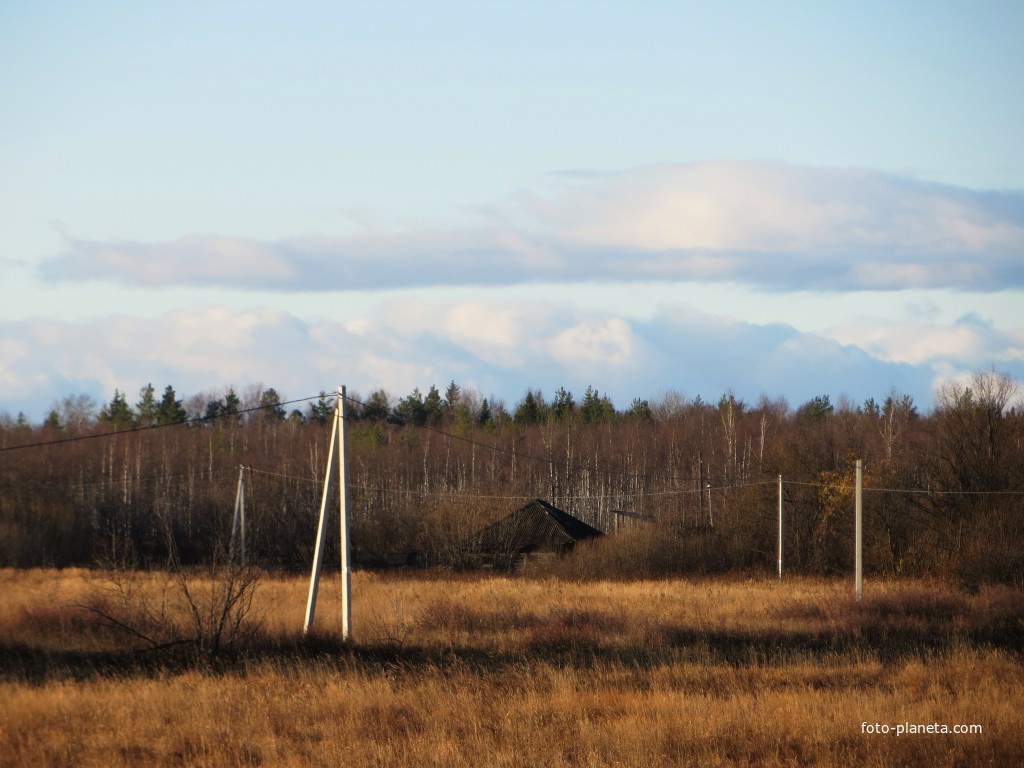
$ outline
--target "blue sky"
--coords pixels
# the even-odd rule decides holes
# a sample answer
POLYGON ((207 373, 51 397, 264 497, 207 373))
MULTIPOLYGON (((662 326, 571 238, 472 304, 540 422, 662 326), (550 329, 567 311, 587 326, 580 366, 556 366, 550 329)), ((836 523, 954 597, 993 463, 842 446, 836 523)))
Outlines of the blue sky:
POLYGON ((0 410, 40 419, 56 398, 82 392, 107 401, 115 387, 132 395, 148 380, 190 394, 262 382, 297 398, 343 383, 362 393, 381 386, 396 394, 454 380, 512 404, 529 387, 581 391, 590 383, 620 404, 672 390, 713 399, 730 389, 744 399, 785 396, 793 406, 823 392, 858 402, 899 388, 926 406, 937 383, 991 365, 1024 381, 1024 101, 1019 97, 1024 9, 1020 3, 372 3, 13 3, 0 8, 0 410))

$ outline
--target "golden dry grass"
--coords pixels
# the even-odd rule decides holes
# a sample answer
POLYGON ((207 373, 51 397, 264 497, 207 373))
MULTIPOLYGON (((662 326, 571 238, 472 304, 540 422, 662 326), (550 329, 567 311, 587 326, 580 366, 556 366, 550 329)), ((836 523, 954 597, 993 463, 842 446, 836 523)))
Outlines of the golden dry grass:
MULTIPOLYGON (((636 765, 1014 765, 1024 763, 1023 667, 1020 652, 1024 595, 1005 588, 987 588, 969 595, 927 582, 868 584, 863 604, 854 605, 849 583, 809 579, 604 582, 354 574, 354 645, 298 643, 307 587, 302 577, 266 577, 260 586, 259 607, 265 613, 262 646, 217 667, 154 665, 117 672, 116 661, 90 667, 88 653, 110 651, 118 637, 93 629, 77 608, 102 584, 83 571, 2 571, 0 575, 0 643, 7 652, 0 684, 0 766, 126 765, 589 766, 636 765), (862 722, 981 724, 983 734, 907 735, 862 734, 862 722), (25 659, 50 668, 38 675, 25 659), (68 648, 84 652, 69 661, 68 648)), ((328 635, 338 627, 337 586, 328 582, 322 587, 317 626, 328 635)), ((139 587, 162 594, 162 576, 146 575, 139 587)))

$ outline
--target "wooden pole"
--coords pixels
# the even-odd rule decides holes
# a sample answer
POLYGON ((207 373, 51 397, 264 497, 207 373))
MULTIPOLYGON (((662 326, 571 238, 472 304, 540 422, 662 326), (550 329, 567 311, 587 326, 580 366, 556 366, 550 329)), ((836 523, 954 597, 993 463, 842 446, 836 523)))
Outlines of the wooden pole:
POLYGON ((326 474, 322 499, 308 596, 303 630, 303 634, 307 635, 312 627, 314 619, 320 574, 322 569, 323 553, 325 542, 325 534, 327 518, 327 503, 329 498, 334 458, 335 445, 339 429, 340 416, 339 411, 340 404, 336 404, 326 468, 326 474))
POLYGON ((344 641, 351 638, 351 580, 348 502, 347 463, 347 426, 345 418, 346 400, 346 388, 341 385, 338 389, 337 417, 340 424, 338 468, 339 472, 340 522, 340 543, 342 586, 342 635, 344 641))
POLYGON ((862 599, 863 591, 862 537, 862 509, 863 505, 862 472, 862 460, 858 459, 856 463, 855 513, 855 594, 857 602, 862 599))
POLYGON ((778 560, 777 567, 779 580, 783 578, 783 536, 784 528, 783 505, 783 479, 781 473, 778 477, 778 544, 777 548, 778 554, 778 560))

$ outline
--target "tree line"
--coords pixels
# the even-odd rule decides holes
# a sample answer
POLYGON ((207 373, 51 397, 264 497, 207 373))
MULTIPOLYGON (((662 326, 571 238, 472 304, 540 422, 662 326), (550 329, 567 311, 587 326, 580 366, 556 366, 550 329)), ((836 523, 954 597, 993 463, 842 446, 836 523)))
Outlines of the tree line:
MULTIPOLYGON (((808 573, 839 573, 853 568, 853 461, 865 461, 865 569, 892 574, 938 574, 972 581, 1020 582, 1024 571, 1024 423, 1016 380, 991 370, 940 388, 927 414, 900 392, 858 404, 821 395, 793 408, 782 398, 746 402, 727 391, 715 403, 670 392, 654 402, 637 398, 622 409, 592 386, 578 396, 561 387, 549 397, 532 388, 511 406, 454 383, 396 397, 380 389, 347 403, 352 544, 356 563, 378 565, 410 552, 429 564, 457 566, 471 532, 531 498, 541 497, 614 536, 601 543, 603 560, 644 575, 775 568, 778 476, 783 475, 786 570, 808 573)), ((335 397, 329 393, 291 403, 275 389, 258 386, 179 397, 172 385, 159 392, 149 383, 132 399, 118 389, 102 406, 82 395, 57 402, 41 424, 0 415, 0 566, 87 565, 112 558, 158 567, 172 553, 184 563, 206 562, 225 554, 239 473, 246 478, 249 556, 266 567, 305 568, 310 561, 335 397)), ((337 559, 335 535, 327 555, 337 559)))

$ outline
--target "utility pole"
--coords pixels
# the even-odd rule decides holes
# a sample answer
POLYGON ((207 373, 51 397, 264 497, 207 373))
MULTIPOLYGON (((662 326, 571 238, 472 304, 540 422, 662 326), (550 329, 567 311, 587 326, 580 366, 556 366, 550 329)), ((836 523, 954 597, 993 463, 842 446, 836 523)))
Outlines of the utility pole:
POLYGON ((784 529, 783 506, 783 479, 781 473, 778 477, 778 544, 777 548, 778 554, 778 564, 777 562, 778 578, 781 580, 783 576, 783 533, 784 529))
POLYGON ((348 503, 347 458, 347 423, 345 418, 346 400, 346 388, 342 386, 338 387, 337 409, 337 417, 340 423, 339 436, 340 446, 338 467, 340 488, 339 498, 340 510, 340 546, 342 589, 342 639, 348 641, 351 635, 351 577, 348 503))
POLYGON ((857 459, 856 465, 855 510, 855 594, 857 602, 861 601, 863 595, 862 530, 862 509, 863 505, 862 470, 862 459, 857 459))
POLYGON ((349 528, 347 511, 348 491, 347 484, 346 425, 344 420, 345 398, 345 387, 340 385, 334 414, 316 542, 303 633, 308 635, 314 621, 320 574, 322 567, 327 519, 327 510, 334 464, 335 445, 338 447, 338 468, 340 488, 339 496, 341 539, 342 614, 342 633, 345 640, 351 637, 351 601, 349 528))

